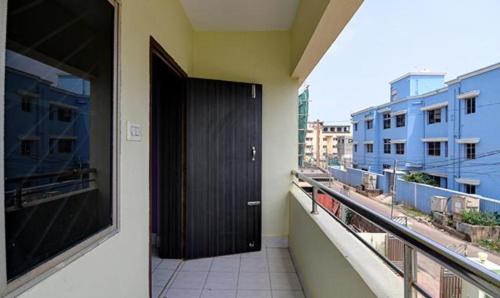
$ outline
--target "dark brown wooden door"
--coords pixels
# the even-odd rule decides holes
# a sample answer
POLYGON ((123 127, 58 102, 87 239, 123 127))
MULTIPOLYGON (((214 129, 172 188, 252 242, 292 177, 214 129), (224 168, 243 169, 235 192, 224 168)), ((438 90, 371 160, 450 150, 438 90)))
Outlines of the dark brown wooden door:
POLYGON ((261 129, 262 85, 190 78, 187 83, 186 148, 187 152, 186 159, 186 203, 185 258, 198 258, 261 250, 261 129))

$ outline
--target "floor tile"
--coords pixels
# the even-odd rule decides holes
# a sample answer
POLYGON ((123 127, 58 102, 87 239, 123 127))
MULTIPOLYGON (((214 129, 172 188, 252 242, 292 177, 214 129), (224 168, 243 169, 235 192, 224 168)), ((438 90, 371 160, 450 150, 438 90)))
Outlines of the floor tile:
POLYGON ((153 272, 152 277, 152 285, 155 286, 165 286, 174 273, 175 272, 174 270, 162 269, 157 269, 153 272))
POLYGON ((159 265, 158 265, 157 269, 165 269, 176 270, 178 266, 181 262, 181 260, 175 259, 163 259, 159 265))
POLYGON ((270 278, 271 276, 271 286, 273 290, 302 290, 301 285, 297 276, 295 273, 271 273, 270 278))
POLYGON ((238 277, 238 273, 236 272, 209 272, 204 288, 207 289, 236 289, 237 287, 238 277))
POLYGON ((156 267, 160 264, 162 260, 160 258, 153 256, 151 259, 151 268, 152 270, 156 269, 156 267))
POLYGON ((238 272, 240 267, 240 257, 238 256, 236 257, 220 257, 214 258, 210 271, 219 272, 238 272))
POLYGON ((306 298, 301 290, 300 291, 294 290, 296 291, 278 290, 273 290, 272 293, 272 297, 275 298, 306 298))
POLYGON ((189 289, 176 289, 170 288, 163 297, 172 298, 199 298, 201 294, 201 290, 189 289))
POLYGON ((286 257, 284 258, 270 258, 269 261, 269 271, 272 273, 291 273, 295 272, 295 268, 291 259, 286 257))
POLYGON ((269 259, 276 258, 291 258, 289 252, 287 248, 267 248, 267 254, 269 259))
POLYGON ((205 272, 209 271, 213 260, 212 258, 203 258, 205 259, 200 259, 184 261, 181 266, 181 271, 185 271, 194 272, 198 271, 200 272, 205 271, 205 272))
POLYGON ((246 273, 242 272, 239 274, 238 285, 238 289, 261 290, 269 290, 270 288, 270 283, 269 274, 267 273, 246 273))
POLYGON ((237 298, 272 298, 271 293, 271 291, 267 290, 238 290, 237 294, 237 298))
POLYGON ((268 272, 269 270, 268 263, 266 259, 267 258, 244 258, 241 260, 241 264, 240 268, 241 272, 268 272))
POLYGON ((242 259, 249 258, 266 258, 266 250, 264 247, 262 250, 253 252, 245 253, 241 255, 242 257, 242 259))
POLYGON ((206 289, 202 291, 202 293, 201 297, 204 298, 235 298, 236 296, 236 290, 214 290, 206 289))
POLYGON ((178 272, 174 280, 170 286, 171 288, 190 289, 202 289, 205 283, 206 278, 209 272, 178 272))

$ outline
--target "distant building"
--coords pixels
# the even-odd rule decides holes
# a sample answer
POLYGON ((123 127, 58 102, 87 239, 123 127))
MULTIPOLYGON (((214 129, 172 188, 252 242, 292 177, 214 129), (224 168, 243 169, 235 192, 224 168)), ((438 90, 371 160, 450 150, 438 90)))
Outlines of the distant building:
POLYGON ((339 165, 347 163, 350 164, 352 157, 352 142, 351 125, 324 125, 322 121, 310 122, 308 124, 305 142, 305 161, 310 164, 315 164, 319 157, 320 166, 325 167, 328 165, 339 165), (319 145, 319 151, 317 149, 319 145))
POLYGON ((391 170, 397 161, 397 169, 421 171, 431 175, 441 187, 469 193, 475 193, 488 197, 500 198, 499 181, 500 151, 500 139, 497 131, 500 126, 500 63, 465 74, 445 83, 443 73, 410 73, 390 82, 390 102, 362 110, 352 114, 353 132, 353 161, 354 167, 381 173, 385 170, 391 170))
MULTIPOLYGON (((90 87, 87 81, 62 74, 62 81, 50 81, 45 78, 24 72, 22 69, 9 67, 9 60, 7 60, 6 74, 5 107, 5 178, 9 178, 58 172, 88 167, 90 146, 89 141, 90 120, 89 115, 89 103, 90 87)), ((40 184, 53 183, 52 178, 38 179, 36 183, 29 181, 23 182, 24 187, 36 186, 40 184)), ((14 191, 17 185, 6 182, 6 192, 14 191)), ((53 68, 47 66, 41 73, 55 72, 53 68)), ((52 73, 51 77, 57 80, 58 75, 52 73)), ((30 58, 21 58, 27 60, 30 58)))

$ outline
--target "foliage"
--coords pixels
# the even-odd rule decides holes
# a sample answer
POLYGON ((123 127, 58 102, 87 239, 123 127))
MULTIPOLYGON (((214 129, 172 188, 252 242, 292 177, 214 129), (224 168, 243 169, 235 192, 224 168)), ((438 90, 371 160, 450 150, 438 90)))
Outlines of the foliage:
POLYGON ((482 240, 478 243, 482 246, 488 249, 493 251, 500 252, 500 240, 498 239, 495 240, 491 239, 484 239, 486 240, 482 240))
POLYGON ((425 173, 419 172, 411 172, 403 177, 403 179, 409 182, 431 185, 432 186, 439 187, 439 186, 435 180, 429 175, 425 173))
POLYGON ((500 225, 500 217, 498 213, 491 213, 475 211, 465 211, 463 215, 462 221, 469 224, 474 225, 491 226, 500 225))

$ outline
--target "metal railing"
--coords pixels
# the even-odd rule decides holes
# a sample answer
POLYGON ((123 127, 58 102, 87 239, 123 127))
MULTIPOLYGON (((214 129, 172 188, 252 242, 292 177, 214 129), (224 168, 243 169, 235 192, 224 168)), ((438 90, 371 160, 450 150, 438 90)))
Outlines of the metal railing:
MULTIPOLYGON (((311 185, 312 189, 312 202, 311 213, 317 214, 318 203, 317 200, 319 191, 327 195, 343 204, 353 212, 361 216, 388 233, 393 235, 404 243, 404 260, 403 265, 404 297, 415 297, 415 289, 425 296, 430 296, 423 291, 416 282, 416 266, 413 255, 418 252, 426 256, 470 283, 493 297, 500 297, 500 275, 495 273, 436 242, 421 235, 381 214, 374 211, 346 196, 297 171, 292 171, 292 175, 301 180, 311 185)), ((339 219, 328 212, 335 219, 345 226, 339 219)), ((387 259, 379 253, 377 253, 387 263, 387 259)), ((391 262, 391 268, 397 270, 391 262)), ((321 204, 320 206, 327 211, 321 204)), ((369 247, 374 251, 373 247, 369 247)))

